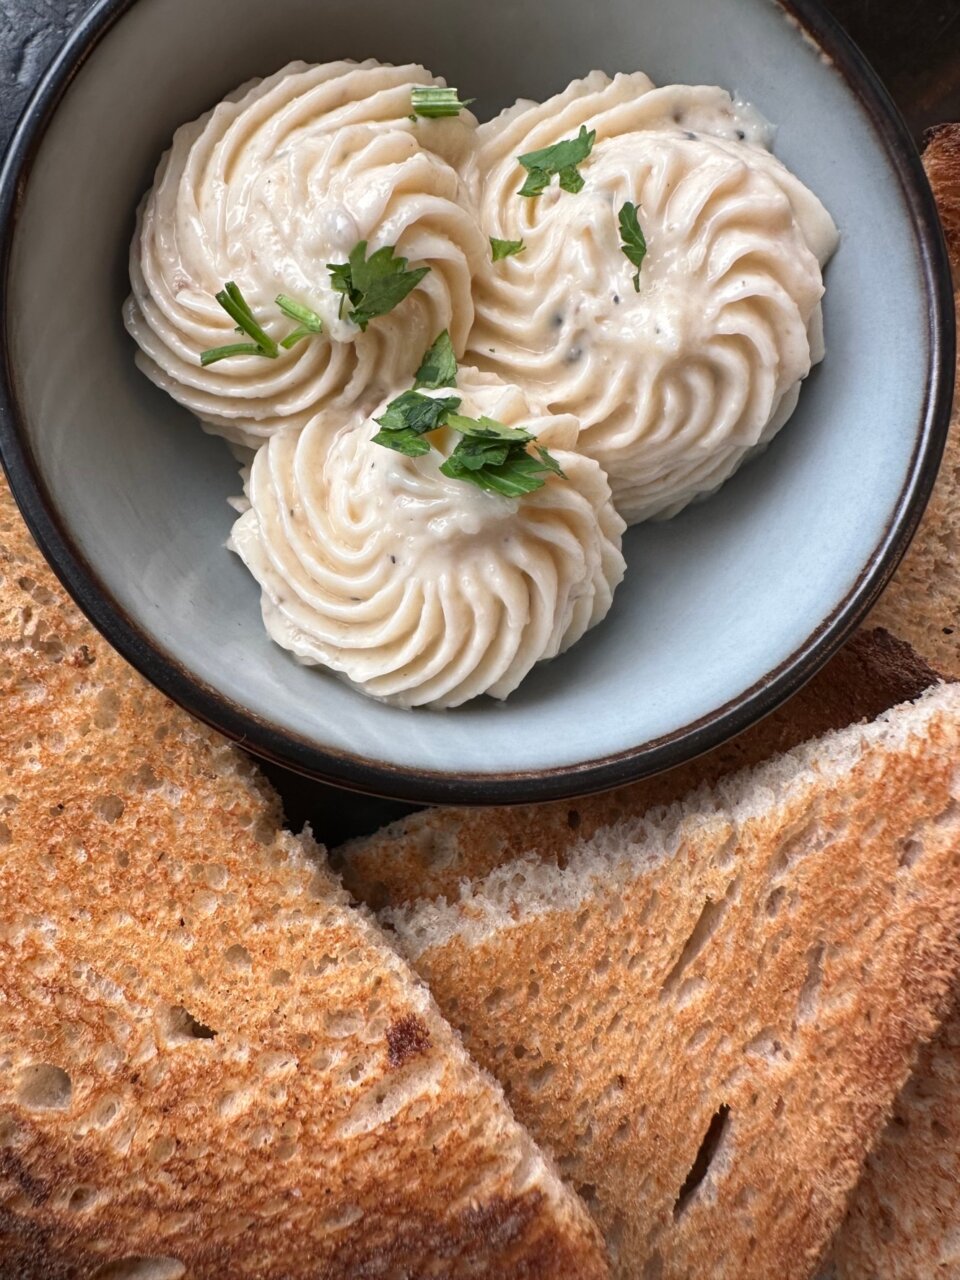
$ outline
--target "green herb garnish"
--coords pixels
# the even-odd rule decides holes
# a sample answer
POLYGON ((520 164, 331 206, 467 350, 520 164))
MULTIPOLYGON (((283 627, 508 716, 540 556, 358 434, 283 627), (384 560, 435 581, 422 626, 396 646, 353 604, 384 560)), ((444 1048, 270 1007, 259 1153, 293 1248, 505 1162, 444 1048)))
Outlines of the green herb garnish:
POLYGON ((630 262, 638 269, 633 280, 636 292, 640 291, 640 272, 647 250, 646 240, 638 221, 636 205, 628 201, 619 210, 619 228, 622 242, 621 249, 630 262))
POLYGON ((596 136, 596 130, 588 130, 582 125, 576 138, 567 139, 549 147, 519 156, 518 161, 529 173, 519 192, 520 196, 535 197, 546 189, 554 175, 558 175, 560 188, 574 194, 583 188, 584 180, 578 170, 578 166, 585 161, 592 151, 596 136))
POLYGON ((524 251, 526 247, 523 240, 509 240, 490 237, 493 262, 497 262, 510 256, 518 254, 524 251))
POLYGON ((440 467, 441 472, 450 478, 471 483, 485 491, 511 498, 519 497, 541 488, 545 483, 545 473, 563 474, 558 464, 545 448, 536 445, 536 456, 528 452, 523 444, 497 446, 491 441, 463 439, 440 467))
POLYGON ((523 428, 509 427, 485 416, 475 419, 453 412, 447 416, 447 425, 460 432, 463 438, 439 469, 447 477, 471 483, 486 491, 509 497, 518 497, 543 487, 546 472, 564 476, 560 466, 547 450, 536 444, 532 433, 523 428), (535 443, 536 456, 526 451, 529 443, 535 443))
POLYGON ((444 425, 449 415, 459 408, 461 401, 459 397, 430 397, 417 390, 404 392, 388 404, 383 414, 375 420, 382 429, 372 438, 374 442, 409 456, 418 456, 430 452, 431 445, 422 437, 427 433, 435 430, 444 425))
POLYGON ((205 367, 225 358, 241 355, 259 355, 274 359, 279 355, 278 345, 264 330, 257 321, 236 283, 230 280, 216 295, 216 300, 234 321, 238 332, 245 333, 253 341, 242 343, 235 343, 203 351, 200 356, 201 365, 205 367))
POLYGON ((299 322, 299 327, 282 340, 280 344, 284 349, 290 349, 304 338, 321 333, 323 329, 322 319, 316 312, 302 304, 298 303, 286 295, 280 294, 276 299, 276 304, 285 315, 299 322))
POLYGON ((444 329, 426 353, 415 376, 414 388, 436 389, 455 386, 458 366, 452 343, 448 331, 444 329))
POLYGON ((411 91, 413 117, 433 118, 454 117, 464 108, 471 104, 476 99, 458 100, 458 89, 436 86, 414 86, 411 91))
POLYGON ((486 416, 475 419, 452 411, 447 417, 446 423, 467 438, 507 442, 507 444, 526 443, 534 439, 533 434, 523 428, 510 427, 486 416))
POLYGON ((432 446, 424 437, 430 432, 444 426, 459 432, 462 438, 439 470, 449 478, 471 483, 485 491, 513 498, 543 487, 545 474, 564 475, 559 465, 546 449, 536 444, 534 436, 524 428, 510 427, 486 416, 475 419, 458 413, 460 397, 430 397, 415 389, 403 393, 388 404, 382 416, 375 420, 381 429, 373 438, 374 442, 408 456, 421 456, 430 452, 432 446), (536 454, 529 453, 527 446, 533 443, 536 454))
POLYGON ((303 338, 323 332, 322 320, 316 312, 281 293, 275 302, 283 313, 300 322, 299 327, 277 344, 260 325, 236 283, 231 281, 216 296, 216 300, 234 321, 238 332, 247 334, 253 341, 229 344, 204 351, 200 356, 201 366, 206 367, 224 358, 242 355, 258 355, 273 359, 278 358, 280 346, 288 350, 303 338))
POLYGON ((402 301, 430 271, 429 266, 407 270, 407 259, 395 255, 395 246, 385 246, 366 258, 367 240, 358 243, 351 252, 347 263, 327 265, 334 289, 342 294, 340 310, 342 316, 344 301, 349 300, 351 308, 350 317, 364 332, 371 319, 388 313, 402 301))

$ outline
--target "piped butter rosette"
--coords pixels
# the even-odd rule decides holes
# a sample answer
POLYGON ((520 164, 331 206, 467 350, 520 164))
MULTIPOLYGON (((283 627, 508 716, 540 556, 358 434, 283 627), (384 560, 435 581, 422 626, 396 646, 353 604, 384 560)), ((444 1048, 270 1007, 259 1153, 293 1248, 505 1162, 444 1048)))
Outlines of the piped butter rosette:
POLYGON ((370 416, 360 413, 337 431, 322 412, 301 429, 279 431, 255 457, 245 486, 249 506, 235 524, 230 542, 261 586, 263 616, 269 635, 303 662, 328 667, 374 697, 407 707, 454 707, 485 693, 504 699, 537 663, 563 652, 606 615, 625 568, 619 545, 624 524, 612 505, 609 486, 600 465, 576 450, 578 425, 574 416, 545 414, 518 388, 490 375, 461 368, 456 389, 425 392, 431 397, 457 395, 460 413, 531 431, 564 473, 547 472, 540 488, 513 498, 490 492, 442 473, 458 435, 448 426, 432 433, 430 452, 411 458, 374 442, 387 400, 370 416))
POLYGON ((150 378, 200 417, 209 429, 241 445, 256 447, 282 426, 302 425, 320 409, 373 408, 388 387, 411 375, 425 347, 439 330, 448 329, 460 353, 473 320, 472 279, 488 248, 472 201, 458 173, 474 146, 476 123, 468 111, 450 119, 410 119, 412 86, 443 84, 420 66, 391 67, 370 61, 288 66, 273 76, 243 87, 209 113, 178 130, 140 210, 130 256, 131 295, 125 307, 125 324, 140 348, 139 365, 150 378), (406 298, 360 331, 326 267, 345 262, 361 240, 370 254, 389 246, 414 269, 429 268, 406 298), (274 305, 278 295, 288 295, 320 317, 324 330, 269 359, 259 354, 239 355, 201 368, 200 353, 237 340, 232 320, 215 299, 227 281, 235 281, 254 316, 273 342, 289 334, 293 325, 274 305))
POLYGON ((677 86, 654 89, 645 75, 606 76, 597 71, 543 104, 522 102, 479 130, 475 177, 485 231, 494 238, 524 242, 523 251, 486 267, 475 283, 476 320, 468 346, 471 361, 525 387, 552 412, 574 414, 581 422, 580 448, 599 461, 609 476, 616 505, 628 523, 675 513, 696 497, 716 490, 752 451, 768 442, 794 409, 802 381, 823 354, 821 321, 822 267, 837 243, 836 229, 819 200, 768 151, 769 131, 759 117, 718 88, 677 86), (517 158, 577 135, 581 127, 596 133, 592 151, 578 169, 584 187, 575 193, 554 180, 532 199, 517 194, 526 175, 517 158), (626 203, 634 204, 647 247, 639 272, 623 251, 618 215, 626 203))

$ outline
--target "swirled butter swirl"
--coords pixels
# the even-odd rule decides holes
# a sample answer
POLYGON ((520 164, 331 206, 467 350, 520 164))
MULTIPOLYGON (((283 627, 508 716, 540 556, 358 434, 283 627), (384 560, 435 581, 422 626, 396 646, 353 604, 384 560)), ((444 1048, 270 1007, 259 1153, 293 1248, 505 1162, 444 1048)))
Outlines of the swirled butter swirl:
POLYGON ((474 143, 476 124, 468 112, 455 119, 411 121, 411 86, 443 83, 417 65, 394 67, 372 62, 290 65, 274 75, 240 89, 207 114, 178 130, 141 208, 130 256, 131 295, 125 309, 126 326, 139 345, 142 370, 216 432, 239 444, 255 447, 281 426, 303 424, 321 408, 342 410, 377 404, 386 388, 412 375, 424 348, 446 327, 460 353, 473 320, 472 277, 488 251, 475 211, 458 173, 474 143), (362 333, 341 311, 342 295, 332 290, 327 263, 344 261, 360 240, 367 240, 370 253, 389 244, 414 265, 431 269, 408 298, 362 333), (227 280, 235 280, 264 329, 277 340, 292 328, 273 301, 285 293, 321 315, 325 332, 270 360, 257 355, 237 356, 202 369, 199 353, 235 340, 231 320, 214 299, 227 280))
POLYGON ((525 387, 555 413, 575 413, 582 425, 579 447, 599 461, 609 476, 617 508, 629 523, 675 513, 697 496, 716 490, 748 454, 771 438, 795 408, 801 382, 823 354, 821 327, 822 267, 836 246, 836 228, 818 199, 769 152, 765 123, 719 88, 676 86, 655 89, 646 76, 592 74, 543 104, 523 102, 479 129, 475 179, 486 233, 507 240, 524 240, 524 252, 485 268, 474 284, 476 319, 469 343, 469 359, 525 387), (579 168, 585 187, 573 195, 553 184, 538 198, 517 196, 525 174, 516 157, 575 135, 582 125, 597 132, 592 154, 579 168), (633 266, 621 250, 617 213, 627 201, 635 203, 648 248, 635 290, 633 266))
POLYGON ((447 427, 432 436, 435 447, 429 455, 409 458, 372 442, 378 424, 361 413, 337 429, 322 412, 303 428, 280 431, 254 457, 246 488, 249 507, 235 523, 230 542, 261 586, 263 618, 270 636, 303 662, 321 664, 347 678, 369 695, 404 706, 454 707, 484 693, 506 698, 536 663, 561 653, 604 617, 625 569, 619 546, 623 523, 611 503, 609 486, 598 463, 575 451, 578 429, 575 417, 545 415, 518 389, 491 375, 461 368, 455 393, 462 398, 461 413, 528 428, 558 461, 566 477, 551 475, 541 489, 512 500, 444 476, 439 468, 455 437, 447 427))

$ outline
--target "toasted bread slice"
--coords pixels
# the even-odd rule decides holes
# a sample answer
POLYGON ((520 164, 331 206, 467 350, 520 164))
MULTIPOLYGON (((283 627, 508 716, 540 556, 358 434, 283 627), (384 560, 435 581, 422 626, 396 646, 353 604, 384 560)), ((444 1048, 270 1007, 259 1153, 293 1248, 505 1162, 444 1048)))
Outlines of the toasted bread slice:
POLYGON ((656 805, 670 804, 700 784, 716 782, 719 778, 832 730, 875 717, 896 704, 916 697, 939 677, 908 645, 879 629, 856 636, 799 694, 756 726, 708 754, 674 770, 609 793, 563 802, 507 808, 424 810, 394 822, 375 835, 343 844, 333 855, 350 891, 376 909, 421 898, 456 897, 461 881, 481 878, 498 866, 531 852, 544 859, 562 859, 573 846, 613 823, 640 815, 656 805))
POLYGON ((600 1277, 608 1271, 596 1226, 511 1115, 498 1086, 472 1063, 428 994, 362 910, 352 909, 317 847, 277 830, 277 802, 242 755, 181 713, 134 674, 82 620, 40 560, 0 480, 0 1274, 4 1280, 190 1280, 388 1277, 600 1277))
MULTIPOLYGON (((833 1271, 839 1280, 930 1280, 931 1276, 960 1277, 960 989, 955 991, 953 1009, 935 1041, 923 1051, 915 1073, 897 1103, 891 1123, 868 1162, 835 1245, 833 1271)), ((956 496, 960 478, 960 398, 958 394, 952 433, 936 494, 917 541, 876 615, 922 643, 957 676, 960 641, 960 545, 960 505, 956 496), (952 616, 942 618, 929 612, 926 600, 931 597, 939 611, 952 609, 952 616)), ((960 124, 947 124, 932 131, 923 158, 943 222, 956 282, 960 285, 960 124)))
POLYGON ((934 1042, 923 1050, 916 1070, 897 1102, 892 1119, 876 1149, 871 1154, 834 1247, 832 1275, 838 1280, 949 1280, 960 1275, 960 1005, 958 1001, 934 1042))
POLYGON ((944 685, 864 726, 848 728, 693 794, 668 809, 603 829, 565 852, 564 866, 529 855, 462 887, 458 901, 412 902, 383 916, 478 1060, 499 1076, 515 1109, 594 1208, 621 1277, 808 1278, 843 1215, 846 1198, 906 1076, 918 1041, 931 1035, 960 955, 960 686, 944 685))
MULTIPOLYGON (((894 578, 871 615, 870 624, 884 627, 906 640, 947 678, 960 679, 960 394, 955 399, 950 432, 935 489, 916 536, 894 578)), ((923 158, 945 228, 955 279, 960 281, 960 124, 949 124, 932 132, 923 158)))

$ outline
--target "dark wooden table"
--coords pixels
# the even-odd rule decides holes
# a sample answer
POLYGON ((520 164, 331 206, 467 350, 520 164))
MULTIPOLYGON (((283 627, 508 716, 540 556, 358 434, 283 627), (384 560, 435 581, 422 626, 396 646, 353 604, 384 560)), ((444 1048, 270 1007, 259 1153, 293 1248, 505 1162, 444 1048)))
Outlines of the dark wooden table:
MULTIPOLYGON (((864 51, 888 87, 919 144, 927 128, 942 121, 960 119, 960 0, 826 0, 827 4, 864 51)), ((37 78, 74 23, 92 4, 93 0, 0 0, 0 142, 5 142, 37 78)), ((289 823, 297 828, 310 819, 317 836, 332 846, 351 835, 366 833, 409 810, 409 806, 357 795, 313 783, 273 766, 266 769, 282 794, 289 823)))

